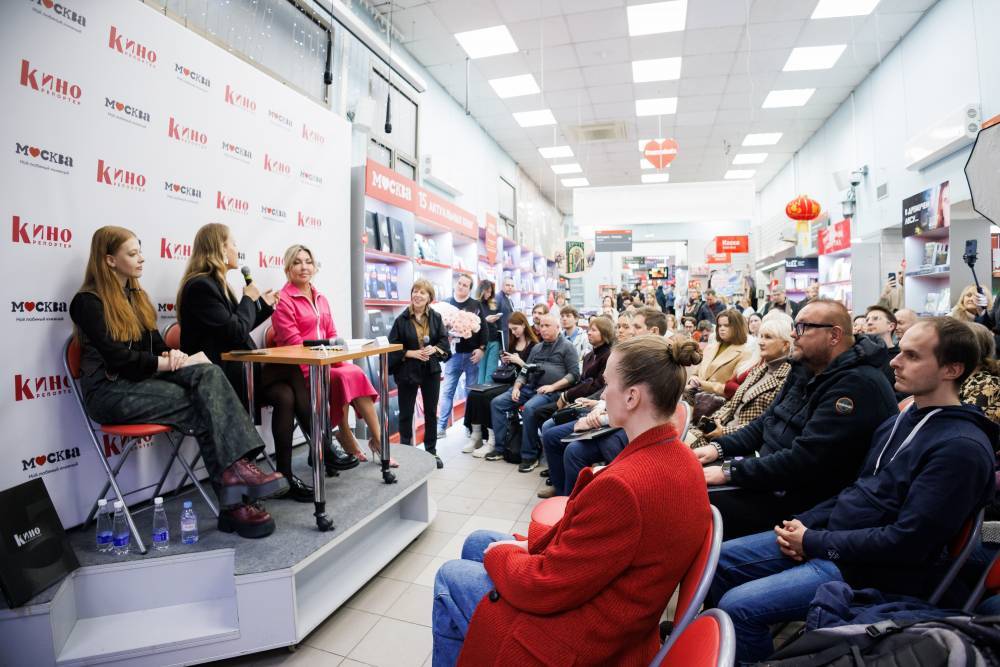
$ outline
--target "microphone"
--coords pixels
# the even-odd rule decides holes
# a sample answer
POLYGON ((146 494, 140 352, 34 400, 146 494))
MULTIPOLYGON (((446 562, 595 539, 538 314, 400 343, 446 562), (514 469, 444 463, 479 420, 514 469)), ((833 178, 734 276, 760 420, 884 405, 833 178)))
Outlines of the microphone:
POLYGON ((332 339, 328 338, 318 339, 308 339, 303 341, 302 345, 305 347, 330 346, 345 346, 344 338, 338 337, 332 339))
MULTIPOLYGON (((423 342, 424 347, 426 347, 430 345, 430 339, 428 335, 424 335, 422 339, 422 344, 423 342)), ((437 349, 436 347, 433 353, 432 351, 432 355, 437 353, 437 349)))
POLYGON ((240 270, 245 280, 246 285, 250 285, 253 281, 249 267, 245 266, 241 266, 240 270))

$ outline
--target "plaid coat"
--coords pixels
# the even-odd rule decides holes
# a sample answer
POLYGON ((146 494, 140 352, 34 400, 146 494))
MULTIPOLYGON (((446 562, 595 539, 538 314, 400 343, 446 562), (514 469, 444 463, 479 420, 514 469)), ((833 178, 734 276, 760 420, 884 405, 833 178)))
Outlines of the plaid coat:
MULTIPOLYGON (((738 430, 758 417, 763 415, 783 386, 791 368, 790 363, 785 361, 771 374, 767 374, 767 364, 761 363, 751 370, 732 398, 728 401, 712 415, 712 419, 723 427, 723 435, 728 435, 738 430), (738 417, 737 424, 729 425, 734 417, 738 417)), ((699 429, 691 427, 688 440, 693 448, 710 444, 699 429)))

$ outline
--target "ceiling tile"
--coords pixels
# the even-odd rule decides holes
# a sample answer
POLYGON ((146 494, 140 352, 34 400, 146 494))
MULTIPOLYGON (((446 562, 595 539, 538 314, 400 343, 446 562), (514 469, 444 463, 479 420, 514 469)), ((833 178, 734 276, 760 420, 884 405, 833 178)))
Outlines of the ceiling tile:
POLYGON ((630 64, 624 63, 617 64, 594 66, 582 68, 584 79, 588 86, 597 86, 618 84, 627 81, 631 80, 631 68, 630 64))
POLYGON ((505 77, 529 73, 529 59, 522 53, 518 52, 474 60, 470 64, 476 70, 486 79, 505 77))
POLYGON ((622 9, 612 9, 614 10, 598 11, 566 15, 572 37, 574 42, 601 40, 612 38, 627 37, 628 33, 627 28, 626 12, 622 9))
POLYGON ((735 58, 735 53, 713 53, 708 54, 685 57, 682 65, 683 75, 687 77, 718 76, 729 74, 735 58))
POLYGON ((620 8, 624 15, 625 0, 562 0, 562 8, 564 13, 568 14, 582 12, 591 12, 597 10, 616 8, 620 8))
POLYGON ((683 112, 679 111, 676 115, 675 124, 678 127, 695 126, 710 126, 715 122, 716 109, 711 110, 683 112))
POLYGON ((406 44, 405 49, 426 67, 448 63, 464 63, 466 55, 464 51, 452 37, 446 41, 434 39, 413 41, 406 44))
POLYGON ((441 33, 447 31, 428 5, 420 5, 409 9, 401 10, 397 7, 392 16, 393 24, 403 36, 403 44, 418 40, 438 37, 441 33))
POLYGON ((788 89, 812 87, 843 86, 856 87, 865 77, 871 71, 871 67, 843 66, 839 65, 831 69, 816 71, 781 72, 776 75, 774 87, 778 89, 788 89))
MULTIPOLYGON (((550 72, 546 72, 544 78, 544 91, 555 90, 562 90, 578 88, 583 88, 586 86, 582 72, 580 68, 571 68, 550 72)), ((540 78, 539 82, 541 86, 543 82, 540 78)))
POLYGON ((559 0, 502 0, 496 4, 505 24, 534 20, 539 18, 558 15, 563 12, 559 0))
POLYGON ((634 91, 634 95, 636 99, 641 99, 667 97, 678 97, 680 88, 680 81, 665 81, 661 82, 651 82, 635 84, 632 87, 634 91))
POLYGON ((684 31, 683 55, 698 55, 710 53, 729 52, 737 51, 744 34, 744 27, 740 25, 726 27, 684 31))
POLYGON ((592 100, 592 91, 584 88, 579 88, 556 91, 549 90, 544 93, 544 104, 552 109, 576 108, 578 106, 586 106, 590 104, 592 100))
POLYGON ((630 61, 629 38, 619 38, 617 39, 601 40, 575 43, 575 48, 580 66, 598 66, 630 61))
POLYGON ((684 75, 680 81, 679 92, 680 96, 691 95, 716 94, 724 92, 728 78, 727 76, 697 77, 691 77, 684 75))
MULTIPOLYGON (((509 24, 508 27, 518 47, 523 50, 548 49, 549 47, 568 44, 572 41, 567 24, 563 16, 554 16, 544 19, 536 19, 509 24)), ((505 3, 501 1, 501 6, 505 3)))
POLYGON ((731 73, 746 74, 748 69, 748 58, 749 60, 749 69, 752 74, 763 72, 781 72, 789 57, 791 48, 781 49, 755 50, 751 52, 741 52, 736 54, 731 73))
POLYGON ((620 102, 610 102, 596 103, 593 105, 595 116, 598 120, 614 120, 635 116, 635 106, 633 102, 620 102))
POLYGON ((606 103, 626 101, 630 102, 635 99, 633 92, 633 85, 626 83, 620 84, 601 86, 590 86, 589 91, 592 100, 596 103, 606 103))
POLYGON ((757 51, 763 49, 791 48, 796 45, 799 35, 804 27, 806 21, 784 21, 751 25, 749 32, 749 38, 745 33, 741 41, 739 51, 757 51))
POLYGON ((714 95, 688 96, 679 98, 678 105, 678 113, 684 112, 705 111, 715 111, 720 105, 722 98, 721 94, 714 95))
POLYGON ((689 0, 687 10, 686 29, 691 30, 729 26, 743 26, 746 22, 746 14, 743 8, 743 2, 739 6, 741 11, 734 11, 734 0, 689 0))
POLYGON ((574 45, 566 45, 547 47, 543 50, 535 49, 528 49, 525 53, 531 65, 531 71, 539 79, 544 66, 545 74, 552 71, 578 67, 578 61, 574 45))
POLYGON ((681 56, 683 52, 684 32, 680 31, 670 33, 638 36, 629 38, 632 60, 640 60, 681 56))
POLYGON ((816 2, 811 2, 799 0, 754 0, 750 15, 751 24, 767 23, 776 21, 796 19, 802 20, 809 19, 815 7, 816 2))
POLYGON ((922 15, 919 11, 907 13, 869 15, 855 35, 855 40, 861 43, 868 42, 893 42, 903 37, 916 23, 922 15))
POLYGON ((481 29, 505 23, 497 8, 496 3, 492 0, 437 0, 431 6, 434 12, 445 27, 452 33, 481 29))

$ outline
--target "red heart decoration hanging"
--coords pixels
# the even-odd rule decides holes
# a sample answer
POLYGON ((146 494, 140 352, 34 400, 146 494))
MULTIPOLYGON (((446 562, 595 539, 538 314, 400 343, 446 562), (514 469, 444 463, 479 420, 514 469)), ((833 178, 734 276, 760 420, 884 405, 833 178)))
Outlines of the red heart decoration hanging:
POLYGON ((679 145, 674 139, 670 138, 662 141, 652 140, 647 143, 644 148, 643 153, 644 158, 652 164, 656 169, 661 169, 669 165, 675 158, 679 149, 679 145))
POLYGON ((32 157, 37 158, 40 154, 40 149, 39 149, 35 147, 29 147, 29 152, 32 157))
POLYGON ((33 302, 25 302, 24 306, 27 311, 29 312, 33 311, 35 307, 35 303, 33 302))

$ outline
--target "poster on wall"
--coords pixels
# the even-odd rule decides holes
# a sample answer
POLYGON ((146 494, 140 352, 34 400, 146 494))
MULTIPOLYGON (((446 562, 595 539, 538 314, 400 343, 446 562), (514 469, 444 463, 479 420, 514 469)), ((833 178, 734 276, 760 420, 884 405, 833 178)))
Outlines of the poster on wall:
POLYGON ((829 226, 821 230, 818 237, 818 255, 826 255, 845 250, 850 248, 851 240, 850 223, 850 219, 844 219, 829 226))
POLYGON ((585 244, 583 240, 566 240, 566 273, 567 277, 576 277, 583 274, 586 268, 586 259, 585 244))
MULTIPOLYGON (((240 263, 248 267, 261 290, 284 285, 283 259, 286 248, 297 242, 311 248, 319 266, 315 286, 329 296, 337 326, 345 336, 350 324, 349 273, 349 247, 341 240, 349 235, 350 125, 343 119, 141 2, 75 3, 72 13, 57 3, 5 3, 0 32, 1 85, 8 110, 3 128, 10 157, 0 162, 0 178, 6 190, 0 201, 6 226, 4 256, 8 275, 23 279, 3 281, 1 300, 12 308, 0 325, 4 340, 17 344, 0 357, 4 396, 2 420, 6 427, 5 462, 0 468, 0 489, 42 477, 64 525, 72 526, 84 520, 105 479, 100 454, 116 466, 125 444, 118 436, 101 435, 99 454, 79 414, 61 359, 63 346, 73 330, 67 307, 81 283, 92 233, 103 224, 125 226, 140 238, 145 260, 142 284, 152 300, 160 330, 176 320, 175 297, 197 230, 208 222, 226 223, 238 246, 240 263)), ((140 441, 118 476, 132 504, 148 497, 162 473, 171 449, 160 436, 140 441)), ((190 461, 197 444, 189 437, 181 450, 190 461)), ((238 294, 244 281, 235 270, 229 276, 238 294)), ((176 465, 167 490, 183 473, 176 465)))
POLYGON ((904 237, 921 235, 930 231, 950 227, 950 181, 944 181, 939 185, 903 199, 902 204, 902 225, 904 237))

